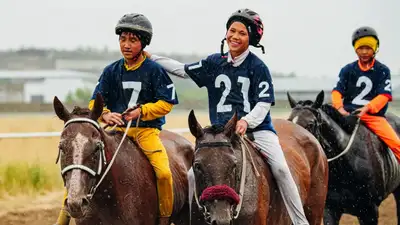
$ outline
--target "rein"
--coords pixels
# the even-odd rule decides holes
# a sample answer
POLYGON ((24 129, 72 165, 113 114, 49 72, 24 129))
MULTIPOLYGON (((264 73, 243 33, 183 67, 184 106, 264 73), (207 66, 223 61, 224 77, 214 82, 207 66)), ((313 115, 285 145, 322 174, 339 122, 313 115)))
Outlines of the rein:
MULTIPOLYGON (((348 153, 354 141, 355 137, 356 134, 360 125, 360 118, 358 118, 356 124, 356 125, 346 146, 344 150, 337 155, 331 158, 327 159, 328 162, 331 162, 341 157, 347 153, 348 153)), ((322 144, 325 140, 323 138, 321 141, 322 135, 320 129, 320 127, 322 123, 322 119, 321 114, 318 110, 311 107, 301 107, 301 109, 306 109, 310 111, 315 115, 317 119, 316 126, 315 130, 313 131, 317 136, 318 141, 322 144)))

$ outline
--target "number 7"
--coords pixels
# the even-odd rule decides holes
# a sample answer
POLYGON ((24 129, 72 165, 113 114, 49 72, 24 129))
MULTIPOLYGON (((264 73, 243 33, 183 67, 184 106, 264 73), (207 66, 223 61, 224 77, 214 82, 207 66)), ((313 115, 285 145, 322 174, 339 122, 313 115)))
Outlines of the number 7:
POLYGON ((174 100, 175 98, 175 88, 173 83, 172 83, 168 85, 167 86, 168 89, 172 88, 172 91, 171 100, 174 100))

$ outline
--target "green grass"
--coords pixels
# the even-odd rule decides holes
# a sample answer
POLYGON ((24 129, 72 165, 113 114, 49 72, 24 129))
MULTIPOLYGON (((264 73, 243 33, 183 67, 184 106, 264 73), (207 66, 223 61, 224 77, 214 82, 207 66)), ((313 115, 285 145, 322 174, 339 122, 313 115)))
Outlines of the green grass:
POLYGON ((54 165, 45 165, 37 163, 17 162, 11 162, 6 164, 0 165, 0 198, 3 198, 7 196, 16 196, 21 194, 30 195, 38 195, 46 193, 46 192, 60 189, 62 186, 62 182, 61 177, 59 173, 59 169, 54 169, 54 165))

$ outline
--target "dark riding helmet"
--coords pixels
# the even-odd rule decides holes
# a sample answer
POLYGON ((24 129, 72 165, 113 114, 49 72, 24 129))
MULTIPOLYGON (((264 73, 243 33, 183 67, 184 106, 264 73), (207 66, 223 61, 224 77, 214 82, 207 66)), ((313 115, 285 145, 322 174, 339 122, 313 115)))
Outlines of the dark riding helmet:
MULTIPOLYGON (((264 27, 261 19, 259 15, 255 12, 249 9, 245 8, 246 9, 240 9, 234 12, 229 18, 226 24, 226 29, 230 29, 229 28, 233 22, 239 22, 243 23, 246 27, 248 31, 249 35, 249 44, 255 47, 260 48, 261 48, 263 53, 265 53, 264 46, 260 45, 259 43, 263 35, 264 27)), ((223 54, 224 38, 221 43, 221 54, 223 54)))
POLYGON ((352 45, 354 46, 357 40, 358 40, 361 38, 369 36, 373 37, 378 41, 377 44, 379 48, 379 40, 377 32, 372 27, 364 26, 355 30, 352 35, 352 45))
POLYGON ((152 38, 153 32, 152 25, 151 23, 144 15, 136 13, 132 13, 128 14, 125 14, 118 22, 115 28, 115 33, 120 36, 122 32, 131 32, 139 36, 140 39, 142 43, 143 47, 150 44, 152 38))
POLYGON ((263 35, 264 26, 260 17, 257 13, 251 10, 246 8, 247 9, 240 9, 236 11, 231 15, 226 24, 226 30, 227 28, 228 30, 232 23, 236 21, 241 22, 246 26, 249 33, 250 42, 249 44, 256 47, 259 43, 263 35))

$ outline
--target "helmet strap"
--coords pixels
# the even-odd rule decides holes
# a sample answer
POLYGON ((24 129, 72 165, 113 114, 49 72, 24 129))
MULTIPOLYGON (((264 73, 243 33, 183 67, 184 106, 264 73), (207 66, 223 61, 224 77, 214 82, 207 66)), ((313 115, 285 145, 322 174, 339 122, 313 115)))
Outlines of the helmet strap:
POLYGON ((261 48, 263 54, 265 54, 265 50, 264 46, 258 43, 256 46, 253 47, 260 48, 261 48))
POLYGON ((223 38, 221 42, 220 50, 221 52, 221 56, 225 55, 224 54, 224 43, 226 39, 227 38, 223 38))

